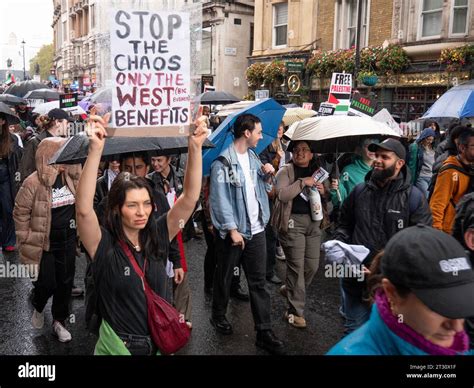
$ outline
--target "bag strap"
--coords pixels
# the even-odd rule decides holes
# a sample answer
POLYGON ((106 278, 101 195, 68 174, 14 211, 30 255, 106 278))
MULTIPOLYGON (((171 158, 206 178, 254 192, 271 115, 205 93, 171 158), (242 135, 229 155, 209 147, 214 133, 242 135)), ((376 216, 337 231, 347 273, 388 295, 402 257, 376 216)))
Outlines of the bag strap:
MULTIPOLYGON (((140 278, 142 282, 143 288, 145 291, 145 285, 149 290, 150 288, 146 280, 144 271, 140 268, 136 259, 131 252, 130 249, 127 244, 123 241, 119 241, 119 244, 131 263, 136 273, 140 278)), ((146 259, 145 257, 144 268, 146 268, 146 259)))
POLYGON ((229 161, 228 160, 228 159, 221 155, 217 158, 215 159, 219 161, 223 164, 223 165, 229 169, 231 169, 231 166, 229 161))

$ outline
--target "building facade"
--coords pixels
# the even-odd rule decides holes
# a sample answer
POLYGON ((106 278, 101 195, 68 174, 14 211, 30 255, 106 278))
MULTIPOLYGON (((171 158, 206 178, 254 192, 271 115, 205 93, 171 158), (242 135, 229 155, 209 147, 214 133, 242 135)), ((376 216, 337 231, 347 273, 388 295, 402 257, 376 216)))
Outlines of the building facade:
MULTIPOLYGON (((379 102, 379 107, 386 107, 404 121, 410 121, 422 115, 441 94, 454 84, 473 77, 471 64, 452 72, 439 62, 442 49, 474 44, 474 0, 360 0, 361 14, 360 48, 371 46, 386 47, 391 44, 401 45, 409 57, 410 63, 400 73, 379 77, 378 85, 368 90, 362 85, 358 86, 362 93, 368 93, 379 102)), ((254 47, 251 62, 267 62, 277 59, 286 62, 297 60, 308 61, 315 51, 346 50, 354 48, 355 44, 358 17, 357 0, 257 0, 255 4, 255 22, 254 47)), ((302 86, 309 90, 302 93, 304 99, 313 102, 316 109, 328 96, 329 78, 315 76, 306 68, 298 74, 302 86)), ((277 96, 283 102, 290 102, 295 90, 289 91, 289 82, 283 82, 277 96)), ((288 71, 285 81, 292 75, 288 71)))
POLYGON ((252 54, 254 23, 254 1, 243 0, 241 1, 212 1, 203 3, 203 11, 202 54, 201 58, 202 92, 206 83, 215 88, 215 90, 229 92, 240 98, 247 94, 248 88, 245 76, 245 72, 249 64, 248 57, 252 54))
POLYGON ((54 13, 52 26, 54 31, 54 44, 55 50, 54 65, 56 78, 61 81, 63 86, 69 88, 80 88, 84 90, 88 90, 95 86, 96 78, 96 40, 95 36, 96 20, 96 5, 94 0, 54 0, 54 13))
MULTIPOLYGON (((200 67, 201 85, 203 90, 205 85, 212 86, 217 90, 230 92, 241 98, 247 93, 247 84, 245 78, 245 72, 249 64, 248 58, 251 53, 253 41, 253 20, 254 2, 250 0, 240 1, 192 1, 202 4, 202 19, 203 27, 202 34, 200 67)), ((98 10, 97 0, 54 0, 54 14, 52 26, 54 30, 54 42, 55 52, 54 65, 57 79, 66 87, 74 86, 86 90, 95 86, 98 68, 96 63, 98 10)), ((170 6, 170 2, 164 1, 164 6, 170 6)))

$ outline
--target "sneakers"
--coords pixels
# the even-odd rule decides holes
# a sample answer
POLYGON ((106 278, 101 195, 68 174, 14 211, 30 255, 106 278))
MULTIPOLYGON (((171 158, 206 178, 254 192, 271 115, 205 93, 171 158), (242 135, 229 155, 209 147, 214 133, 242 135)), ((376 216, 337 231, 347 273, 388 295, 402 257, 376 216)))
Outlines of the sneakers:
POLYGON ((43 312, 39 313, 35 308, 33 313, 32 320, 32 324, 35 329, 42 329, 44 325, 44 314, 43 312))
POLYGON ((59 341, 63 343, 68 342, 72 340, 72 337, 69 331, 58 321, 53 321, 53 334, 57 337, 59 341))
POLYGON ((288 314, 288 312, 285 312, 284 319, 292 326, 296 328, 306 328, 307 326, 307 324, 304 318, 293 314, 288 314))

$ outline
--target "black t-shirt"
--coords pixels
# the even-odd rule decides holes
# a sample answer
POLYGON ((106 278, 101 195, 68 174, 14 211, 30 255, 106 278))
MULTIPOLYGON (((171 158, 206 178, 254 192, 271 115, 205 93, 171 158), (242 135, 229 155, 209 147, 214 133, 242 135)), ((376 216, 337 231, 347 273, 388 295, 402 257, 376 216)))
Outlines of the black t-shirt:
MULTIPOLYGON (((102 237, 95 255, 95 262, 94 275, 98 299, 99 310, 102 316, 116 332, 140 335, 149 335, 149 330, 147 324, 147 305, 142 283, 125 253, 107 229, 101 227, 102 237)), ((165 263, 169 248, 169 238, 165 213, 160 217, 155 219, 158 238, 163 247, 159 257, 153 258, 147 258, 147 266, 145 274, 148 283, 155 292, 162 297, 166 296, 168 278, 166 274, 165 263)), ((144 259, 142 255, 131 249, 139 265, 143 269, 144 259)))
POLYGON ((62 174, 59 174, 52 188, 51 229, 65 229, 74 228, 74 222, 72 222, 75 218, 75 198, 66 183, 63 183, 62 178, 62 174))
MULTIPOLYGON (((309 201, 306 201, 299 195, 293 199, 292 208, 292 214, 310 214, 311 211, 309 201)), ((294 165, 295 176, 295 180, 302 178, 310 177, 313 173, 313 169, 309 166, 304 168, 294 165)))

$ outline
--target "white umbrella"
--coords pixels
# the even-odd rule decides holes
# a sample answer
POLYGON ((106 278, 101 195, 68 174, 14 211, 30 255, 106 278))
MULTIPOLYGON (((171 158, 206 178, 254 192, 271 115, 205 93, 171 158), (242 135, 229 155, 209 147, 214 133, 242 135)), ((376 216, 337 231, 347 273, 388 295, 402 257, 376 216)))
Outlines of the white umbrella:
MULTIPOLYGON (((38 114, 45 115, 50 111, 55 108, 59 108, 59 101, 52 101, 50 102, 44 103, 39 105, 34 108, 33 112, 38 114)), ((78 106, 74 106, 76 107, 64 108, 62 109, 67 112, 68 112, 72 115, 78 115, 87 114, 82 107, 78 106)))
POLYGON ((369 117, 345 116, 322 116, 305 119, 295 123, 285 132, 285 136, 291 139, 293 142, 299 140, 307 140, 312 142, 315 152, 320 153, 329 153, 352 152, 359 145, 363 138, 368 138, 401 137, 394 130, 384 123, 376 121, 369 117))
POLYGON ((256 102, 254 101, 242 101, 234 103, 225 105, 221 108, 217 114, 217 116, 224 117, 228 116, 233 113, 237 112, 245 108, 256 102))

